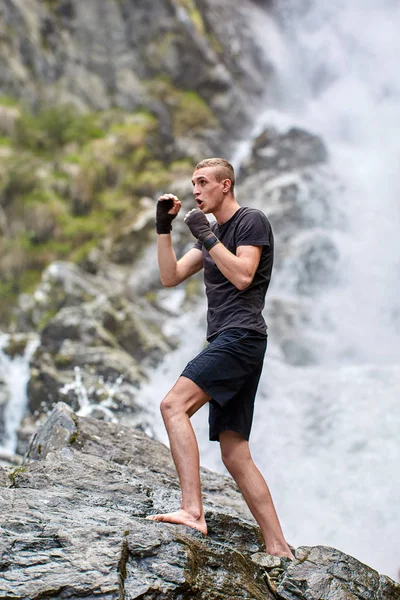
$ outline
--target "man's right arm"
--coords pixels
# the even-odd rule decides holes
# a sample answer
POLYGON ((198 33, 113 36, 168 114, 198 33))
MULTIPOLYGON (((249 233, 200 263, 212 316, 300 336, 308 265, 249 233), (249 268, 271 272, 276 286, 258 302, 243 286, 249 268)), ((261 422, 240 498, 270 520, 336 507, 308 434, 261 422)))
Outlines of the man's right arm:
POLYGON ((187 252, 178 262, 173 248, 171 236, 172 222, 179 212, 181 207, 179 199, 174 194, 164 194, 159 199, 157 206, 156 224, 157 234, 158 259, 161 281, 164 287, 174 287, 186 279, 200 270, 203 266, 203 256, 201 250, 194 248, 187 252))
POLYGON ((172 244, 171 234, 159 234, 157 237, 158 255, 158 259, 160 274, 161 284, 166 287, 174 287, 182 282, 192 275, 200 271, 203 266, 203 255, 201 250, 194 248, 190 249, 178 262, 172 244))

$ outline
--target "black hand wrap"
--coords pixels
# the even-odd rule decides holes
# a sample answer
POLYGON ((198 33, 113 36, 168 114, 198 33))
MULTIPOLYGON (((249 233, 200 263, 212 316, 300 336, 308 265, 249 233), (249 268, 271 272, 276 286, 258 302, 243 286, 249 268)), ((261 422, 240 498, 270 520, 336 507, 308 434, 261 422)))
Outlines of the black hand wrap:
POLYGON ((157 202, 156 213, 156 228, 157 234, 169 234, 172 229, 172 221, 176 216, 176 214, 168 214, 168 212, 174 205, 173 199, 168 199, 166 200, 160 200, 157 202))
POLYGON ((204 213, 199 209, 194 209, 185 216, 184 220, 191 232, 203 245, 205 249, 209 251, 213 246, 220 242, 219 241, 215 234, 211 231, 210 225, 204 213))

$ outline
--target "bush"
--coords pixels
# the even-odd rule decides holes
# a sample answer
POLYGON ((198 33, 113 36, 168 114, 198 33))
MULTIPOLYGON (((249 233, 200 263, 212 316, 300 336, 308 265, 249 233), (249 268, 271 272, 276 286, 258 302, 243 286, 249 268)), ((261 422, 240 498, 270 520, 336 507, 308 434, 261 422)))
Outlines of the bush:
POLYGON ((36 152, 42 152, 46 153, 53 152, 72 142, 82 144, 91 139, 103 137, 104 133, 98 126, 95 114, 81 114, 71 105, 53 107, 45 106, 41 107, 37 113, 23 112, 20 119, 15 124, 14 141, 17 146, 36 152))
POLYGON ((21 196, 32 192, 39 186, 39 179, 36 170, 37 166, 35 161, 28 156, 14 156, 3 163, 2 170, 0 173, 0 203, 4 208, 21 196))

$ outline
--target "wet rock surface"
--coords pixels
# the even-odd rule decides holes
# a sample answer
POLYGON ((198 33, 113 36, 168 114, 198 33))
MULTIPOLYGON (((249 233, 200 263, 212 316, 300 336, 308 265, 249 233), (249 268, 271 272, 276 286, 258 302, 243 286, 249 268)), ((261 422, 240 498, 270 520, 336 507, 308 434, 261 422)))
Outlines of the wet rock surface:
POLYGON ((123 415, 127 423, 150 432, 151 426, 146 409, 136 403, 137 393, 142 382, 146 380, 146 369, 155 366, 174 346, 175 340, 164 335, 162 329, 162 316, 144 298, 128 300, 122 286, 108 282, 104 276, 89 274, 72 263, 52 263, 45 273, 41 284, 33 296, 26 298, 19 314, 19 328, 42 327, 39 345, 30 362, 31 377, 28 386, 28 408, 31 415, 48 410, 59 400, 67 402, 73 409, 107 420, 113 420, 123 415))
POLYGON ((148 514, 176 509, 180 500, 179 486, 168 449, 137 430, 78 416, 60 402, 32 440, 24 465, 11 469, 0 469, 1 535, 0 539, 2 578, 0 598, 35 599, 47 597, 56 598, 158 599, 191 598, 200 600, 237 598, 258 599, 354 599, 399 599, 400 586, 350 557, 332 548, 298 548, 294 563, 263 554, 261 535, 231 479, 202 469, 205 508, 209 529, 208 537, 185 527, 147 521, 144 517, 148 514))

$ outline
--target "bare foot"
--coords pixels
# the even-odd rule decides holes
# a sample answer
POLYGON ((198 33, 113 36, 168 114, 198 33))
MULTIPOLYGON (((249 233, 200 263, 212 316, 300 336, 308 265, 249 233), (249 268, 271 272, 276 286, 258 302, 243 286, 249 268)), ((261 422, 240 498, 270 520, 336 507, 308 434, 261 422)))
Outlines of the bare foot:
POLYGON ((197 519, 194 516, 182 509, 172 513, 162 514, 150 515, 145 518, 148 520, 152 520, 162 522, 177 524, 182 524, 200 531, 203 535, 207 535, 207 525, 205 521, 204 516, 197 519))

